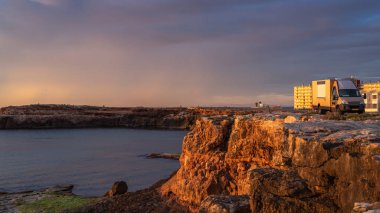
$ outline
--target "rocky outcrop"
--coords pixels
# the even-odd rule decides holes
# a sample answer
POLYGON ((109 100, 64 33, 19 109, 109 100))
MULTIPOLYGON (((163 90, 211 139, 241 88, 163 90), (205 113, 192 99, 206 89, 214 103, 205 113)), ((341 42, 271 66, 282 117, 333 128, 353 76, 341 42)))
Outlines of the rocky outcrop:
MULTIPOLYGON (((181 167, 177 173, 159 189, 163 196, 174 198, 181 204, 187 206, 193 211, 198 211, 203 201, 209 203, 211 195, 250 195, 251 212, 350 212, 353 208, 355 202, 375 202, 380 200, 380 121, 327 121, 319 120, 301 121, 289 117, 285 123, 286 116, 266 115, 261 114, 254 116, 221 116, 199 119, 190 133, 184 138, 182 154, 180 158, 181 167)), ((207 204, 203 203, 202 208, 207 204)))
POLYGON ((167 159, 178 160, 180 156, 180 154, 179 153, 152 153, 146 156, 148 158, 154 158, 152 159, 157 158, 167 159))

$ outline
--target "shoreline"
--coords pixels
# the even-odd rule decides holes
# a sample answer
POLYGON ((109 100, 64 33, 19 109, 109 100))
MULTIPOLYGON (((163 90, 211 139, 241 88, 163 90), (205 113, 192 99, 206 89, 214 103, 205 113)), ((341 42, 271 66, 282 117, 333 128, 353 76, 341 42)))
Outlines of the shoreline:
POLYGON ((0 192, 0 213, 18 212, 20 208, 25 208, 25 206, 33 206, 35 203, 45 199, 60 199, 60 197, 88 200, 88 204, 83 206, 78 209, 68 210, 63 210, 63 212, 99 212, 120 211, 124 212, 125 210, 120 203, 128 203, 130 208, 134 210, 139 209, 139 211, 148 211, 152 208, 154 209, 161 205, 166 205, 170 203, 170 207, 168 206, 164 207, 168 210, 171 209, 175 206, 176 209, 181 209, 182 212, 188 212, 187 207, 182 206, 175 202, 168 202, 168 200, 164 198, 158 193, 158 189, 172 177, 176 174, 178 169, 166 178, 158 180, 149 186, 135 191, 127 192, 123 194, 111 197, 103 196, 84 196, 75 194, 72 192, 75 186, 71 184, 65 185, 57 185, 40 189, 14 192, 0 192), (133 202, 128 201, 133 199, 133 202))

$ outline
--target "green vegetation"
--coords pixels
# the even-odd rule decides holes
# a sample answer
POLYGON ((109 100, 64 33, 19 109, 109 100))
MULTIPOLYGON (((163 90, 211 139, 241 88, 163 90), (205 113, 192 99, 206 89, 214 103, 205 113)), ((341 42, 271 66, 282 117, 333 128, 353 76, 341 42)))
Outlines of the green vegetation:
POLYGON ((18 207, 19 212, 25 213, 48 212, 54 213, 58 213, 76 210, 80 209, 84 207, 88 206, 94 202, 94 199, 86 198, 75 196, 74 196, 63 195, 59 196, 44 198, 40 200, 29 203, 24 204, 18 207))

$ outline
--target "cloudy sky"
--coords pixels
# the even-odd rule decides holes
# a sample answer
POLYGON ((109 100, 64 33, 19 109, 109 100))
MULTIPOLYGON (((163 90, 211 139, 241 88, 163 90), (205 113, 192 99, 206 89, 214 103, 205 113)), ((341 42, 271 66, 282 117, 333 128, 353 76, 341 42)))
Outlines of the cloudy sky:
POLYGON ((39 0, 0 0, 0 106, 36 103, 57 103, 120 106, 146 106, 249 105, 260 99, 269 104, 292 105, 292 87, 296 84, 307 83, 311 80, 335 76, 344 77, 353 75, 363 78, 380 76, 380 1, 370 0, 340 0, 302 1, 268 0, 262 1, 198 0, 39 0))

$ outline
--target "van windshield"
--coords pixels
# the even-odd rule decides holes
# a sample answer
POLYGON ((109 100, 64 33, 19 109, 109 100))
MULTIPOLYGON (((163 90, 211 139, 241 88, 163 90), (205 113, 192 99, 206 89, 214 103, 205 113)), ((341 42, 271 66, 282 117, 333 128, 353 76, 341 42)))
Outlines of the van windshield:
POLYGON ((339 96, 342 97, 360 97, 361 95, 354 83, 350 80, 346 80, 346 79, 344 80, 339 80, 338 82, 339 92, 339 96))
POLYGON ((339 89, 339 93, 340 97, 359 97, 361 96, 358 90, 356 89, 339 89))

